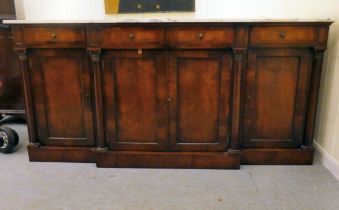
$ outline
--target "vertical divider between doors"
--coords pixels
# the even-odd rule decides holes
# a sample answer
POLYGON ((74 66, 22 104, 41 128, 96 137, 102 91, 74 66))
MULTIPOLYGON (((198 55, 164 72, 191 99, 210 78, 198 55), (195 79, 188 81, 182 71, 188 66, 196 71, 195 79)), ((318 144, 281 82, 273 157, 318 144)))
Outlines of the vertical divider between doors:
POLYGON ((95 129, 96 147, 95 152, 105 152, 109 149, 106 147, 105 136, 104 120, 103 95, 103 85, 102 76, 101 55, 102 51, 99 45, 99 35, 98 28, 95 26, 90 24, 86 26, 87 48, 88 53, 89 53, 92 65, 91 64, 92 69, 94 94, 94 107, 95 129))
POLYGON ((233 48, 233 60, 232 69, 233 75, 232 79, 233 81, 232 92, 231 96, 232 100, 231 133, 231 140, 229 152, 235 152, 239 151, 240 141, 240 129, 242 120, 241 116, 242 106, 242 78, 245 71, 246 66, 247 54, 248 49, 247 48, 248 42, 249 30, 248 26, 244 25, 235 26, 235 44, 233 48))

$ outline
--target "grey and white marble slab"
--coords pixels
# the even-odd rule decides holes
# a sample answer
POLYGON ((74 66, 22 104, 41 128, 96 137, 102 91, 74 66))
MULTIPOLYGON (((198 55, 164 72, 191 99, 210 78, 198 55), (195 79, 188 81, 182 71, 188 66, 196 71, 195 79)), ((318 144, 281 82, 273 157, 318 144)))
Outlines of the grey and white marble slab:
POLYGON ((49 18, 41 19, 36 19, 14 20, 7 20, 3 23, 12 24, 53 24, 80 23, 156 23, 161 22, 159 23, 192 22, 331 22, 335 19, 327 18, 268 18, 264 17, 256 18, 217 18, 201 17, 191 13, 186 13, 170 14, 164 13, 162 14, 126 14, 110 15, 106 15, 101 18, 97 19, 48 19, 49 18))

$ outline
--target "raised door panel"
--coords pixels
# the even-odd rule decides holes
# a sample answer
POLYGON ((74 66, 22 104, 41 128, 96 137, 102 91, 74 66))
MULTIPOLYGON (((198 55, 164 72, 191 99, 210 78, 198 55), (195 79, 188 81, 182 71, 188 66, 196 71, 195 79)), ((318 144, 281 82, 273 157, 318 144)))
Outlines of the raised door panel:
POLYGON ((299 50, 285 49, 257 49, 249 51, 249 55, 247 75, 246 95, 243 136, 243 147, 297 147, 302 143, 308 85, 311 71, 311 51, 304 49, 299 50))
POLYGON ((169 84, 169 142, 171 151, 224 151, 226 150, 229 133, 230 117, 229 119, 230 105, 231 78, 232 58, 230 53, 219 51, 175 51, 170 53, 169 60, 169 68, 168 72, 169 84))
POLYGON ((30 59, 30 72, 32 83, 33 102, 36 119, 38 139, 45 145, 50 146, 94 146, 93 127, 93 120, 90 87, 90 73, 88 67, 88 59, 86 53, 79 50, 33 50, 30 59))
POLYGON ((127 51, 129 50, 121 51, 107 52, 104 56, 104 96, 106 136, 108 140, 109 147, 113 150, 138 150, 161 151, 166 149, 167 130, 166 121, 166 85, 165 79, 166 71, 164 54, 159 51, 144 51, 141 55, 135 50, 127 51))

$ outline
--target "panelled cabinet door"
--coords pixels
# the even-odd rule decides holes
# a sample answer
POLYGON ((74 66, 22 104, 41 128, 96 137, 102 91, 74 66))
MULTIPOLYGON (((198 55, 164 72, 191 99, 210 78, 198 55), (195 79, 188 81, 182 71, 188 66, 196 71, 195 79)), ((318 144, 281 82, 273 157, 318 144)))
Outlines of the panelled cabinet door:
POLYGON ((243 147, 278 147, 276 148, 296 147, 300 146, 302 142, 303 136, 306 103, 310 77, 312 60, 311 59, 311 51, 307 49, 254 49, 249 51, 246 89, 245 104, 244 126, 243 131, 243 147))
POLYGON ((45 145, 50 146, 94 146, 93 119, 90 86, 90 74, 88 66, 88 59, 86 51, 76 50, 32 50, 29 60, 34 109, 35 113, 38 139, 45 145))
POLYGON ((232 56, 230 52, 216 51, 174 51, 169 53, 169 67, 168 71, 169 91, 169 138, 170 150, 175 151, 225 151, 229 134, 229 124, 231 80, 232 56))
POLYGON ((104 102, 106 137, 110 149, 117 150, 162 151, 166 149, 167 136, 166 113, 166 60, 163 52, 159 51, 144 51, 140 54, 135 50, 123 50, 119 51, 110 51, 104 52, 103 59, 104 102))

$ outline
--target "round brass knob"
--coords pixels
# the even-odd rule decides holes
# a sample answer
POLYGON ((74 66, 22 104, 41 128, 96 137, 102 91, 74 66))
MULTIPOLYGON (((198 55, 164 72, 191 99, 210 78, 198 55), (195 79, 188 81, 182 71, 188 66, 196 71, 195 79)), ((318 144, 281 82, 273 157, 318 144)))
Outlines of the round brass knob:
POLYGON ((57 34, 56 33, 52 33, 51 36, 51 37, 52 40, 56 40, 57 38, 57 34))
POLYGON ((134 34, 130 33, 129 32, 128 37, 131 41, 132 40, 134 39, 134 34))
POLYGON ((286 36, 285 32, 280 32, 280 37, 283 38, 286 36))
POLYGON ((156 6, 157 11, 158 10, 160 9, 160 5, 158 3, 156 6))
POLYGON ((201 32, 200 31, 197 35, 197 36, 200 40, 204 38, 204 34, 201 32))
POLYGON ((139 3, 137 6, 138 9, 141 9, 142 7, 141 3, 140 5, 139 3))

